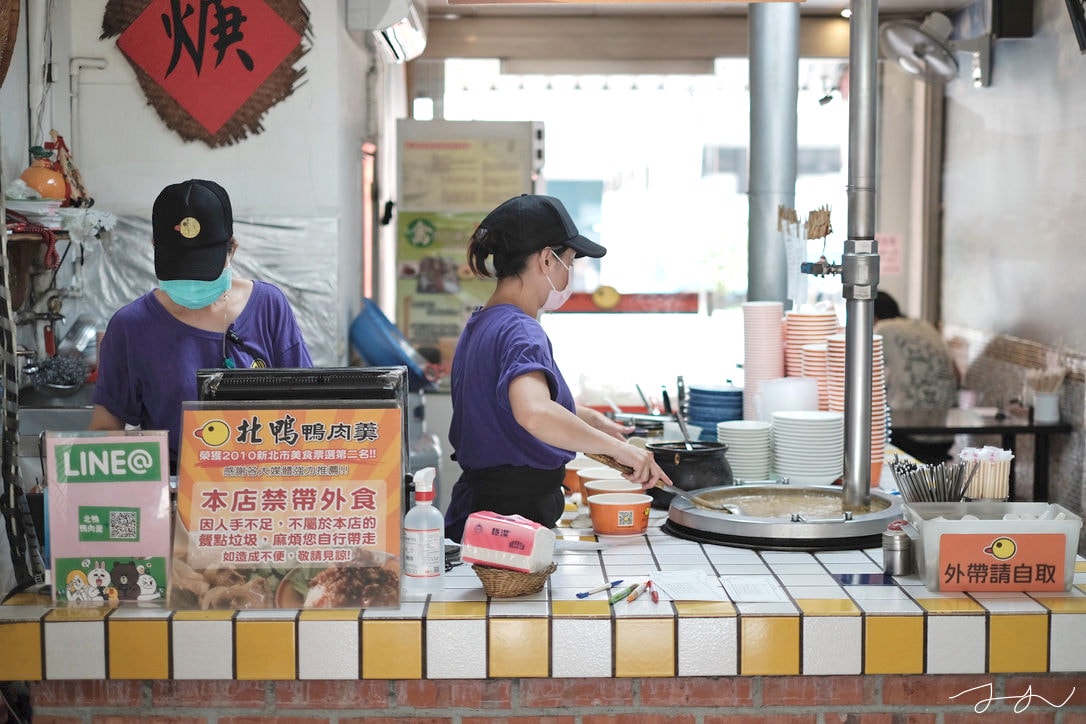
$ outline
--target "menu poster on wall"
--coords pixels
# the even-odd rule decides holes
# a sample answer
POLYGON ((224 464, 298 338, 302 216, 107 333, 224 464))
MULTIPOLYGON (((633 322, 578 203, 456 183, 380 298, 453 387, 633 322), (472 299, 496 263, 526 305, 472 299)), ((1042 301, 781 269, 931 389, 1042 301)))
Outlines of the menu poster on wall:
POLYGON ((534 191, 543 162, 544 140, 541 122, 450 121, 421 121, 402 119, 397 122, 399 202, 396 231, 397 268, 395 321, 409 343, 438 370, 438 384, 446 382, 454 348, 471 311, 485 302, 493 290, 494 280, 477 280, 468 267, 466 254, 472 233, 488 212, 509 198, 534 191))
POLYGON ((46 471, 54 602, 76 605, 95 605, 163 601, 167 589, 170 548, 170 505, 168 472, 167 433, 163 431, 135 431, 127 432, 47 432, 45 439, 46 471))
POLYGON ((466 261, 468 243, 483 214, 472 213, 400 212, 397 251, 397 296, 400 301, 397 316, 401 330, 414 347, 431 363, 448 367, 460 332, 473 310, 484 303, 493 291, 495 281, 475 278, 466 261))
POLYGON ((182 420, 170 603, 174 609, 327 608, 395 607, 399 605, 403 453, 403 412, 395 402, 365 401, 365 407, 320 406, 316 404, 186 403, 182 420))

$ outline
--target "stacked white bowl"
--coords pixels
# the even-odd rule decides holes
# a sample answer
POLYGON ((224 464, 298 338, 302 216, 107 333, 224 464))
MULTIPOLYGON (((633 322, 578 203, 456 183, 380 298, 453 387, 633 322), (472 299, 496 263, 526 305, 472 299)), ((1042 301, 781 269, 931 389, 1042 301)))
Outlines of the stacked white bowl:
POLYGON ((844 453, 844 416, 842 412, 819 411, 780 411, 773 414, 772 429, 773 471, 798 483, 815 484, 830 484, 842 476, 844 453))
POLYGON ((770 477, 772 463, 771 440, 772 423, 754 420, 731 420, 717 423, 717 441, 727 445, 726 456, 735 479, 766 480, 770 477))

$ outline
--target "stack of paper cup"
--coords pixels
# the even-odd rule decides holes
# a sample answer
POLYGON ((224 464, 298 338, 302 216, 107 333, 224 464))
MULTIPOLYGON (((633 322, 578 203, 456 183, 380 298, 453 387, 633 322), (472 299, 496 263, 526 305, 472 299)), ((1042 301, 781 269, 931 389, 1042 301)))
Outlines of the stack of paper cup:
POLYGON ((743 418, 751 420, 758 419, 756 405, 762 381, 784 377, 783 328, 783 303, 775 301, 752 301, 743 303, 744 331, 744 369, 743 418))
POLYGON ((965 448, 958 454, 961 461, 968 463, 976 463, 978 467, 964 493, 965 498, 975 500, 1007 500, 1009 496, 1009 479, 1011 462, 1015 456, 1011 451, 989 446, 981 448, 965 448))

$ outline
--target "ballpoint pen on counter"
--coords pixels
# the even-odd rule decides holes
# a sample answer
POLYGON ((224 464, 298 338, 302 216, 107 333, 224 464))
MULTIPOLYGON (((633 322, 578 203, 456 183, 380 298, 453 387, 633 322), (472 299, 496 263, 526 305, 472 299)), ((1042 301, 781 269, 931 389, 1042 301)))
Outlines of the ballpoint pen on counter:
POLYGON ((587 591, 576 593, 577 598, 585 598, 596 593, 610 590, 620 585, 623 581, 621 579, 600 585, 587 591))
POLYGON ((632 602, 638 598, 646 589, 648 585, 648 581, 637 585, 629 595, 627 598, 627 602, 632 602))
POLYGON ((630 585, 621 589, 609 598, 609 603, 613 604, 627 597, 636 589, 636 585, 630 585))

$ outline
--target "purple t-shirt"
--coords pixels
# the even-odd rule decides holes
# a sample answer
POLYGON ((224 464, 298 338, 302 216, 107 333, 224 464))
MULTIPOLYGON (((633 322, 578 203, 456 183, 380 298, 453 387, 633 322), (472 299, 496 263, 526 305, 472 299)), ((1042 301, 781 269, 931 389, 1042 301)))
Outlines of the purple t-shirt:
POLYGON ((503 304, 475 311, 465 326, 456 349, 451 372, 452 415, 449 436, 457 461, 465 471, 504 465, 523 466, 549 470, 561 467, 575 456, 572 452, 543 443, 518 424, 513 415, 509 398, 509 385, 517 376, 540 370, 547 378, 552 399, 572 411, 576 410, 573 396, 553 359, 551 343, 538 321, 513 305, 503 304))
MULTIPOLYGON (((183 401, 197 400, 196 369, 224 367, 224 334, 191 327, 173 317, 155 297, 152 291, 119 309, 112 317, 102 340, 98 358, 98 376, 93 401, 127 424, 139 426, 146 430, 168 430, 171 465, 176 462, 183 401)), ((234 359, 236 367, 249 367, 258 356, 269 367, 312 367, 312 361, 289 303, 279 288, 264 282, 254 281, 252 293, 244 308, 232 326, 242 344, 226 341, 226 355, 234 359)))

